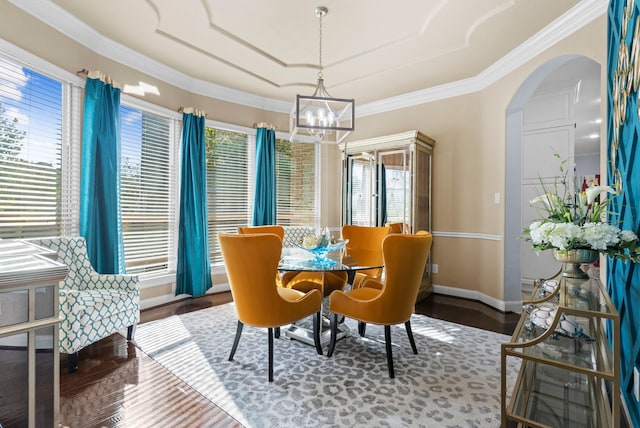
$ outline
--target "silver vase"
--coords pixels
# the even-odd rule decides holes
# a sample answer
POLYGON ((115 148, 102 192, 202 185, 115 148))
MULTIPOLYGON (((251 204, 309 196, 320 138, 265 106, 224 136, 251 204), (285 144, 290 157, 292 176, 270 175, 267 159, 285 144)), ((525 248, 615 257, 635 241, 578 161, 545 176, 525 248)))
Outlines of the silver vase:
POLYGON ((597 261, 599 257, 599 252, 591 249, 578 249, 563 251, 557 249, 553 249, 553 255, 556 260, 563 263, 562 276, 566 277, 575 278, 587 279, 588 275, 580 269, 580 264, 591 264, 597 261))

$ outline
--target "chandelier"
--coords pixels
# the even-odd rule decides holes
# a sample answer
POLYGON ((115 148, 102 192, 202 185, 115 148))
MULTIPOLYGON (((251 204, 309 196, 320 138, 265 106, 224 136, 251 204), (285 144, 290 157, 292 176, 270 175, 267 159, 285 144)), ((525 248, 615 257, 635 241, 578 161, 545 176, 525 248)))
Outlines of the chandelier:
POLYGON ((293 141, 299 130, 304 129, 319 142, 332 142, 341 143, 354 129, 354 99, 331 98, 325 87, 323 78, 322 53, 322 19, 328 12, 327 7, 319 6, 315 8, 315 14, 319 19, 319 68, 317 84, 315 91, 311 96, 297 95, 296 100, 290 115, 290 141, 293 141))

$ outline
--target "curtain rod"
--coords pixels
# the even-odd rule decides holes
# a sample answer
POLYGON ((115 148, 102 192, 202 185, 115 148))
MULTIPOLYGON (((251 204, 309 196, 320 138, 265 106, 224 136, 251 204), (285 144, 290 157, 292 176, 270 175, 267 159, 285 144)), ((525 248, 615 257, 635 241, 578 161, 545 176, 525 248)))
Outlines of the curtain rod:
POLYGON ((193 113, 197 115, 207 117, 207 113, 202 110, 200 110, 190 107, 182 107, 182 106, 177 109, 177 111, 180 113, 184 113, 186 109, 188 113, 193 113))
POLYGON ((277 129, 278 128, 271 124, 263 122, 258 122, 260 123, 254 123, 253 126, 254 130, 256 128, 265 128, 276 131, 277 129))

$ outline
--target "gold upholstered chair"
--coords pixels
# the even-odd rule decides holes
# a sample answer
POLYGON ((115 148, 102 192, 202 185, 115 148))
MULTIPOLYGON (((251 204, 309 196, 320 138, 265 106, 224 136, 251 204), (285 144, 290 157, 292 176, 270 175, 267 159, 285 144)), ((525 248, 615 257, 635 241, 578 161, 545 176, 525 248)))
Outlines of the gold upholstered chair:
POLYGON ((389 223, 385 224, 390 228, 390 233, 408 233, 408 225, 405 223, 399 222, 395 222, 397 223, 389 223))
POLYGON ((331 321, 331 338, 327 355, 331 357, 335 348, 339 318, 348 317, 358 321, 360 335, 364 337, 366 322, 384 326, 387 361, 389 376, 393 378, 394 374, 390 326, 404 323, 413 352, 417 354, 417 350, 410 325, 410 318, 413 312, 417 295, 432 243, 432 237, 430 233, 422 231, 415 235, 405 234, 392 234, 384 238, 382 245, 385 267, 385 279, 384 284, 374 279, 367 279, 364 285, 347 292, 335 291, 331 294, 329 301, 329 310, 332 314, 331 321))
MULTIPOLYGON (((267 233, 274 234, 279 237, 282 242, 284 239, 284 227, 279 225, 265 225, 261 226, 241 226, 237 228, 238 234, 252 234, 267 233)), ((278 286, 282 286, 281 278, 279 273, 277 271, 276 275, 276 279, 278 286)), ((278 337, 279 333, 275 336, 278 337)))
POLYGON ((229 282, 238 317, 237 331, 229 357, 229 361, 233 360, 240 339, 244 324, 268 329, 268 376, 269 382, 273 381, 273 330, 280 327, 313 315, 313 335, 317 353, 323 355, 320 340, 320 313, 322 297, 320 292, 314 289, 307 293, 283 287, 278 287, 275 280, 283 242, 273 234, 230 234, 220 233, 218 237, 229 282))
MULTIPOLYGON (((382 245, 383 239, 390 234, 390 226, 378 227, 347 225, 342 226, 342 238, 349 241, 346 245, 346 252, 347 256, 352 256, 359 264, 372 266, 383 264, 382 245)), ((362 270, 357 272, 352 284, 353 288, 357 288, 361 286, 367 278, 381 280, 383 268, 377 268, 375 269, 362 270)))
MULTIPOLYGON (((313 289, 324 290, 324 296, 328 296, 333 290, 339 289, 343 289, 347 281, 347 274, 344 272, 294 272, 285 272, 282 276, 278 275, 278 279, 279 285, 287 288, 291 288, 303 292, 307 292, 313 289)), ((284 227, 277 225, 267 225, 263 226, 254 226, 238 227, 238 233, 243 234, 266 233, 272 233, 278 235, 283 241, 285 232, 284 227)), ((276 336, 280 335, 277 331, 276 336)))
POLYGON ((237 229, 239 234, 248 234, 265 233, 269 233, 277 235, 282 242, 284 239, 284 233, 285 235, 284 227, 279 225, 265 225, 263 226, 241 226, 237 229))

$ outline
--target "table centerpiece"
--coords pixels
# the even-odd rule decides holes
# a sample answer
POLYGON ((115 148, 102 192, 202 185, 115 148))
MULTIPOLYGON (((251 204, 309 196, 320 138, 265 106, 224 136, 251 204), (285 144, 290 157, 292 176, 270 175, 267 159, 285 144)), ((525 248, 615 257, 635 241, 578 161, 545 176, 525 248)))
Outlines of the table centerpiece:
POLYGON ((328 263, 335 264, 335 261, 327 259, 326 255, 330 252, 342 249, 348 240, 333 242, 332 241, 328 228, 324 228, 318 235, 310 234, 305 236, 302 241, 301 245, 297 245, 301 248, 314 255, 314 263, 326 264, 328 263))

